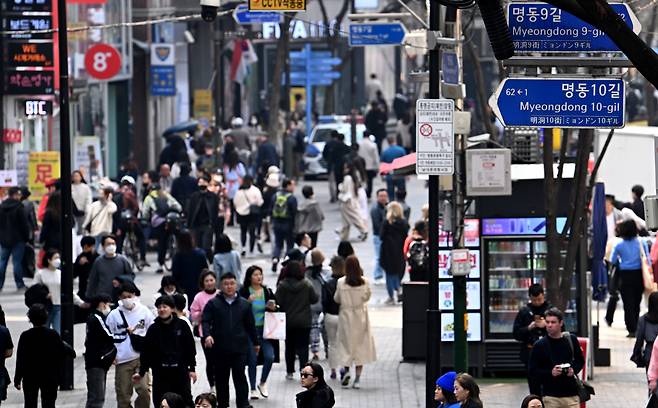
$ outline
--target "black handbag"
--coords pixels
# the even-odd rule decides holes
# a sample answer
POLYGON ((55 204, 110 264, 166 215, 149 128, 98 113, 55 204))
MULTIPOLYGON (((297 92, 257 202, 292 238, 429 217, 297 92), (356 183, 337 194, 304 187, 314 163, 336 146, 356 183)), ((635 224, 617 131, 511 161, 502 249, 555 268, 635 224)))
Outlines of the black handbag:
MULTIPOLYGON (((133 333, 129 333, 129 336, 132 348, 137 352, 143 352, 145 345, 145 337, 137 335, 133 333)), ((127 331, 127 329, 129 326, 125 317, 124 313, 120 310, 119 311, 120 314, 127 331)))
MULTIPOLYGON (((579 399, 581 403, 589 401, 591 399, 591 395, 595 395, 595 390, 590 384, 585 381, 583 381, 578 377, 577 373, 574 373, 574 378, 576 385, 579 399)), ((574 348, 571 340, 570 333, 566 332, 562 334, 562 338, 566 338, 567 341, 571 350, 572 358, 572 362, 574 358, 574 348)))

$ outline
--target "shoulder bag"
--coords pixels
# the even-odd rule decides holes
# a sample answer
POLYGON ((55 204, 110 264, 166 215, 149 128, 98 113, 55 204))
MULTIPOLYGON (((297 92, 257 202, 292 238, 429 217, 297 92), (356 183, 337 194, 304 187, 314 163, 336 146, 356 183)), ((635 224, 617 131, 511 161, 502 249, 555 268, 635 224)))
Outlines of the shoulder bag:
MULTIPOLYGON (((583 403, 591 399, 591 395, 595 395, 595 391, 593 387, 585 381, 581 380, 577 373, 574 373, 574 379, 576 383, 578 395, 580 402, 583 403)), ((566 339, 568 344, 572 355, 571 362, 574 358, 574 348, 572 343, 571 334, 567 332, 562 333, 562 337, 566 339)))
POLYGON ((246 200, 249 204, 249 215, 259 215, 261 211, 261 206, 254 204, 251 203, 247 194, 247 189, 243 189, 240 191, 242 191, 244 195, 246 200))
MULTIPOLYGON (((133 333, 128 333, 131 344, 132 348, 139 353, 143 351, 145 346, 145 337, 137 335, 133 333)), ((121 317, 127 331, 129 326, 123 311, 119 310, 121 317)), ((141 322, 134 328, 139 328, 144 326, 143 322, 141 322)))

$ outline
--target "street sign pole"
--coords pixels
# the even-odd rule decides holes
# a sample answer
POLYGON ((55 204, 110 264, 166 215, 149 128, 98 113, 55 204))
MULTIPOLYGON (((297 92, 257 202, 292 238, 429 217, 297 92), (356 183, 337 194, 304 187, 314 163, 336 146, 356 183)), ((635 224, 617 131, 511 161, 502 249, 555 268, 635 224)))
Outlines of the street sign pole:
MULTIPOLYGON (((61 317, 62 339, 73 347, 74 343, 73 289, 72 230, 71 156, 69 100, 68 53, 67 28, 67 17, 66 0, 57 0, 58 20, 59 72, 60 133, 61 187, 61 234, 62 242, 61 309, 61 317)), ((62 390, 73 390, 74 369, 73 358, 66 356, 61 386, 62 390)))
POLYGON ((306 81, 306 102, 305 106, 306 124, 306 135, 311 135, 311 102, 313 97, 312 93, 311 76, 311 55, 312 49, 310 43, 306 43, 304 49, 306 54, 305 63, 306 78, 305 83, 306 81))
MULTIPOLYGON (((439 261, 439 175, 429 175, 429 226, 428 231, 429 235, 429 297, 427 315, 427 346, 426 353, 427 357, 426 372, 426 408, 432 408, 436 406, 434 399, 435 382, 440 371, 440 355, 441 343, 440 332, 441 328, 439 304, 439 283, 438 279, 439 261)), ((439 99, 440 80, 439 76, 440 64, 440 52, 438 48, 429 49, 429 99, 439 99)), ((439 2, 429 1, 429 22, 430 30, 439 31, 441 15, 439 2)))

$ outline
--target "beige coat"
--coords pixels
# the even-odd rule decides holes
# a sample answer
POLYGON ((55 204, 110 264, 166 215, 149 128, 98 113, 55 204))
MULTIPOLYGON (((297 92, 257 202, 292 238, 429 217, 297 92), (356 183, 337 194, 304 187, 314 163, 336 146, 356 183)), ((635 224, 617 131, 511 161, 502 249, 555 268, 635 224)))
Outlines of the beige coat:
POLYGON ((334 299, 340 306, 338 328, 338 337, 337 352, 341 366, 362 365, 376 361, 376 351, 369 318, 367 303, 371 296, 371 289, 366 279, 366 284, 356 287, 348 286, 344 277, 338 280, 334 299))

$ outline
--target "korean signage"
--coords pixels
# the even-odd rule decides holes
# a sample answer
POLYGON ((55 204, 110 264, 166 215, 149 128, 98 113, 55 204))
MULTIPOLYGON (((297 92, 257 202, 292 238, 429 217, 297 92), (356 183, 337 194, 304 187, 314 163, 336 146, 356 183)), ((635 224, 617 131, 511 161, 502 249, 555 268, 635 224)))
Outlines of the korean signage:
MULTIPOLYGON (((4 13, 17 12, 15 13, 24 12, 48 12, 52 11, 52 0, 10 0, 8 1, 2 1, 0 4, 0 10, 4 13)), ((67 2, 71 2, 70 0, 67 2)))
POLYGON ((625 88, 623 79, 600 79, 552 78, 506 78, 499 86, 493 98, 491 107, 504 126, 579 128, 624 128, 625 114, 625 88))
POLYGON ((22 131, 19 129, 3 129, 2 135, 2 139, 3 143, 21 143, 22 141, 22 131))
POLYGON ((503 196, 512 194, 511 167, 511 149, 473 149, 466 151, 466 157, 467 179, 466 188, 468 196, 503 196))
POLYGON ((0 170, 0 187, 9 187, 18 186, 18 177, 16 168, 9 170, 0 170))
POLYGON ((193 114, 196 119, 203 118, 210 119, 212 116, 212 94, 210 90, 202 89, 195 89, 194 91, 193 114))
POLYGON ((306 0, 249 0, 249 10, 254 11, 254 10, 267 11, 306 11, 306 0))
MULTIPOLYGON (((479 234, 479 227, 480 223, 479 219, 464 219, 464 246, 469 248, 476 247, 480 247, 479 234)), ((443 229, 442 223, 440 223, 439 228, 439 247, 452 247, 452 239, 450 232, 443 229)))
POLYGON ((22 33, 23 31, 38 30, 49 30, 53 28, 52 23, 52 17, 49 15, 38 16, 26 15, 18 15, 16 16, 5 16, 2 20, 2 27, 4 31, 12 32, 16 32, 18 33, 9 34, 9 38, 14 39, 51 39, 53 36, 52 32, 38 33, 22 33))
POLYGON ((26 67, 53 67, 53 47, 51 43, 20 43, 10 42, 5 45, 4 61, 6 66, 15 67, 25 66, 26 67))
MULTIPOLYGON (((529 218, 486 218, 482 220, 482 236, 512 236, 519 235, 523 236, 546 235, 546 219, 541 217, 533 217, 529 218)), ((566 225, 566 217, 558 217, 556 220, 556 226, 558 233, 562 233, 566 225)))
POLYGON ((100 139, 96 136, 76 136, 73 141, 73 147, 74 151, 73 158, 73 164, 74 168, 80 170, 91 180, 97 180, 98 178, 103 176, 102 168, 103 168, 101 160, 102 158, 100 146, 100 139))
POLYGON ((175 48, 174 44, 156 43, 151 46, 150 62, 151 62, 150 72, 151 86, 151 95, 156 96, 176 96, 176 80, 175 57, 175 48))
POLYGON ((416 167, 416 173, 420 175, 451 175, 454 171, 454 140, 453 125, 454 101, 445 99, 418 99, 416 105, 416 143, 417 149, 416 156, 417 160, 416 167))
MULTIPOLYGON (((449 279, 453 277, 449 274, 451 263, 451 251, 447 250, 439 250, 439 279, 449 279)), ((471 268, 468 277, 471 278, 480 278, 480 250, 469 250, 469 259, 471 268)))
POLYGON ((54 71, 6 71, 4 77, 4 93, 8 95, 43 95, 52 94, 54 91, 55 76, 54 71))
MULTIPOLYGON (((439 310, 453 310, 454 306, 454 299, 453 282, 439 282, 439 310)), ((481 297, 480 293, 481 285, 479 281, 470 281, 466 283, 467 310, 479 310, 481 307, 481 297)))
MULTIPOLYGON (((467 313, 465 323, 467 334, 467 341, 481 341, 482 337, 481 328, 481 313, 467 313)), ((446 342, 450 342, 454 341, 454 314, 450 312, 448 313, 441 313, 441 341, 446 342)))
POLYGON ((46 183, 52 180, 60 177, 60 154, 56 151, 48 151, 46 152, 30 152, 28 164, 28 185, 33 197, 36 199, 40 199, 46 192, 46 183))

